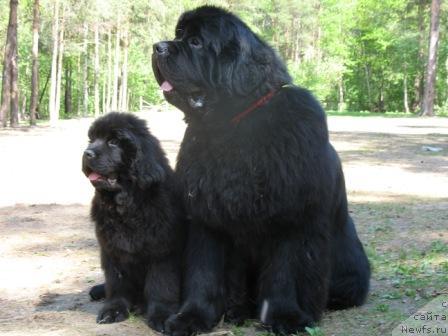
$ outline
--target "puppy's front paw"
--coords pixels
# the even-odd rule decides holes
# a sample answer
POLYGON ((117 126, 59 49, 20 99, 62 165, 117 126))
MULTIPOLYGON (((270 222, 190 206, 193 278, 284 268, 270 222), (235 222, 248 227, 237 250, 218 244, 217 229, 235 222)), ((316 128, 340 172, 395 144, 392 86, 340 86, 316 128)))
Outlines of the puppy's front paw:
POLYGON ((105 284, 99 284, 101 285, 96 285, 91 288, 89 292, 89 296, 91 297, 91 300, 95 301, 106 298, 105 297, 105 284))
POLYGON ((97 323, 102 324, 112 323, 119 322, 126 320, 129 316, 129 310, 128 306, 124 300, 113 300, 115 301, 106 302, 103 307, 100 311, 97 317, 97 323))

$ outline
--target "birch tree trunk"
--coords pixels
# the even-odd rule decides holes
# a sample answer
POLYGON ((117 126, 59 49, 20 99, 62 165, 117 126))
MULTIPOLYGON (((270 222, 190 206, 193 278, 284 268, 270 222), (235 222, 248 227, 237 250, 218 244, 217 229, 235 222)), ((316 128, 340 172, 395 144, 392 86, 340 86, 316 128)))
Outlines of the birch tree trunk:
POLYGON ((338 94, 339 98, 338 107, 338 111, 341 112, 345 109, 344 95, 344 91, 342 75, 341 75, 338 82, 338 94))
POLYGON ((100 107, 99 86, 99 27, 98 23, 96 23, 94 29, 94 41, 95 45, 94 64, 94 113, 95 117, 98 117, 100 113, 100 107))
POLYGON ((106 111, 107 91, 107 82, 105 78, 103 80, 102 97, 102 112, 103 114, 107 113, 106 111))
POLYGON ((109 28, 108 33, 108 44, 107 49, 108 47, 107 55, 108 53, 107 72, 107 81, 106 100, 106 107, 105 112, 109 112, 111 109, 111 105, 112 77, 112 40, 111 31, 109 28))
POLYGON ((121 84, 120 88, 121 96, 121 100, 120 98, 121 103, 119 107, 121 111, 126 111, 127 109, 127 94, 128 88, 127 90, 128 72, 128 45, 129 41, 128 36, 128 31, 126 30, 123 37, 123 60, 122 69, 121 84))
POLYGON ((87 41, 88 37, 88 27, 87 23, 84 23, 83 49, 83 103, 83 112, 82 112, 84 117, 88 115, 89 96, 88 93, 88 45, 87 41))
POLYGON ((437 57, 437 53, 440 29, 440 10, 441 0, 432 0, 431 9, 431 25, 429 43, 428 59, 427 68, 427 74, 424 93, 421 115, 426 116, 434 116, 435 83, 436 79, 437 57))
POLYGON ((55 0, 54 7, 53 25, 52 29, 53 43, 52 59, 51 70, 50 84, 49 101, 49 107, 50 125, 55 126, 58 120, 58 116, 56 113, 56 106, 55 99, 56 101, 57 69, 58 48, 59 44, 58 42, 59 28, 59 0, 55 0))
POLYGON ((404 71, 403 86, 403 98, 405 113, 409 113, 410 111, 408 97, 408 90, 407 85, 408 87, 407 80, 407 66, 405 63, 404 67, 404 71))
POLYGON ((56 92, 55 99, 55 113, 58 119, 60 115, 61 88, 62 74, 62 69, 64 50, 64 32, 65 24, 64 19, 65 13, 65 3, 63 5, 60 28, 58 42, 58 47, 57 70, 56 92))
MULTIPOLYGON (((81 116, 82 114, 81 110, 82 108, 82 95, 83 85, 82 81, 78 81, 78 84, 76 88, 77 94, 77 116, 81 116)), ((82 77, 81 76, 81 61, 82 55, 79 55, 77 59, 77 70, 78 78, 82 77)))
POLYGON ((39 62, 38 57, 39 49, 38 45, 39 39, 40 13, 40 7, 39 0, 34 0, 33 13, 33 27, 32 56, 32 68, 31 85, 30 108, 30 125, 36 125, 36 116, 38 108, 39 79, 39 62))
POLYGON ((10 127, 17 127, 19 123, 19 99, 18 76, 18 62, 17 39, 17 15, 15 18, 15 30, 13 34, 13 43, 12 41, 13 48, 13 52, 11 62, 11 91, 10 112, 10 127))
POLYGON ((421 68, 416 75, 414 82, 414 98, 412 103, 411 108, 413 112, 418 112, 421 107, 422 102, 423 90, 423 86, 424 70, 423 72, 424 64, 424 36, 425 32, 424 19, 425 0, 419 0, 418 3, 418 11, 417 11, 419 32, 418 33, 418 48, 417 63, 421 68))
POLYGON ((117 102, 118 96, 119 74, 120 49, 120 30, 118 24, 117 25, 116 35, 115 48, 114 67, 113 86, 112 93, 111 110, 117 110, 118 106, 117 102))

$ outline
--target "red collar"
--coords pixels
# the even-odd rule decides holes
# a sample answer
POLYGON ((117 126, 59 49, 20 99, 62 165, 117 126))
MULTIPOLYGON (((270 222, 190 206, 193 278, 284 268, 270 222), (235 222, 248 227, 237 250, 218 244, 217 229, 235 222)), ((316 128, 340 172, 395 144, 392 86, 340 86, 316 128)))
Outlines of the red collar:
POLYGON ((253 103, 253 104, 243 111, 235 116, 231 119, 231 124, 236 125, 244 118, 252 112, 258 108, 265 104, 282 88, 290 86, 290 84, 282 85, 279 89, 271 91, 261 98, 253 103))

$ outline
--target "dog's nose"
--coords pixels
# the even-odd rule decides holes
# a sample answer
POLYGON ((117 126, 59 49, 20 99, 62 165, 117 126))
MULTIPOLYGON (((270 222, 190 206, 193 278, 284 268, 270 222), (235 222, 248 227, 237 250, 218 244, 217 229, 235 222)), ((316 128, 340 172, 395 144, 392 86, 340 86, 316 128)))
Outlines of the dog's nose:
POLYGON ((163 56, 167 55, 169 50, 169 46, 167 42, 158 42, 153 45, 153 48, 154 52, 161 56, 163 56))
POLYGON ((96 156, 94 151, 90 149, 86 149, 84 152, 85 157, 89 159, 91 159, 95 157, 96 156))

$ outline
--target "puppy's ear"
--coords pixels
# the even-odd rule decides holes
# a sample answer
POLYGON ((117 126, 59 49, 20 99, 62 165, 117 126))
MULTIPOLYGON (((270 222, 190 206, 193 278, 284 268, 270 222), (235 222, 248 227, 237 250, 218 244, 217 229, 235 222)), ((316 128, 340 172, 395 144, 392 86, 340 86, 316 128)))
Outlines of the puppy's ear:
POLYGON ((159 183, 164 181, 166 177, 166 173, 164 169, 157 161, 157 156, 151 148, 151 144, 145 143, 138 147, 137 149, 134 161, 133 160, 131 168, 133 172, 132 176, 137 184, 142 189, 148 188, 150 186, 155 183, 159 183))
POLYGON ((119 131, 119 137, 123 142, 124 157, 129 159, 129 174, 131 179, 142 189, 148 188, 150 186, 154 183, 164 182, 166 176, 166 172, 162 165, 157 162, 162 159, 155 150, 159 146, 154 139, 144 136, 137 136, 128 131, 119 131))

